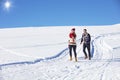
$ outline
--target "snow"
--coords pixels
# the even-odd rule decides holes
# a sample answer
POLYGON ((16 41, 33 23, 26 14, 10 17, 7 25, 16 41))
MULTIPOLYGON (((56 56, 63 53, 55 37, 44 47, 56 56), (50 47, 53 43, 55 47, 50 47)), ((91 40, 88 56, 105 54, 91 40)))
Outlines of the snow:
POLYGON ((14 28, 0 29, 0 80, 120 80, 120 53, 119 55, 120 49, 120 28, 120 24, 115 24, 117 25, 100 26, 67 26, 39 27, 19 28, 14 28), (88 31, 91 35, 92 36, 91 47, 91 54, 93 55, 92 60, 86 60, 84 59, 84 55, 82 51, 82 45, 79 44, 80 42, 81 35, 84 28, 88 29, 88 31), (67 46, 68 48, 68 35, 72 27, 76 27, 77 41, 77 46, 78 62, 75 62, 73 56, 73 61, 69 61, 69 52, 67 46))

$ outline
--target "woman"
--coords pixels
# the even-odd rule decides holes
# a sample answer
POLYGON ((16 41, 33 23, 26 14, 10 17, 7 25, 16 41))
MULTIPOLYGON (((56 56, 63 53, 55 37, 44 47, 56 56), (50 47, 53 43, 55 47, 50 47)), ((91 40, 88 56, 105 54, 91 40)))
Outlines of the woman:
POLYGON ((71 62, 72 58, 72 48, 74 53, 75 59, 76 63, 77 62, 77 58, 76 47, 76 37, 75 28, 72 28, 70 33, 69 36, 70 40, 69 38, 69 49, 70 59, 71 62))

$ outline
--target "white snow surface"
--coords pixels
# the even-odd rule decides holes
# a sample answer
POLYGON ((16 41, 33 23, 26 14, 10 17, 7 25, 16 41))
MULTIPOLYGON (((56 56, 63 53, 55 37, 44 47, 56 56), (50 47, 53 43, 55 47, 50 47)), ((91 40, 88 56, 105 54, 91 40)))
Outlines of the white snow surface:
POLYGON ((0 29, 0 80, 120 80, 120 24, 115 24, 117 25, 100 26, 63 26, 43 27, 39 27, 19 28, 12 28, 0 29), (80 45, 80 39, 84 28, 86 28, 90 34, 92 38, 91 45, 91 52, 92 56, 93 56, 91 60, 86 59, 85 61, 84 57, 84 53, 82 51, 82 45, 80 45), (68 38, 69 33, 73 27, 77 28, 76 29, 77 39, 77 48, 78 62, 75 62, 74 58, 74 54, 73 57, 73 61, 69 61, 69 57, 68 42, 69 36, 68 38))

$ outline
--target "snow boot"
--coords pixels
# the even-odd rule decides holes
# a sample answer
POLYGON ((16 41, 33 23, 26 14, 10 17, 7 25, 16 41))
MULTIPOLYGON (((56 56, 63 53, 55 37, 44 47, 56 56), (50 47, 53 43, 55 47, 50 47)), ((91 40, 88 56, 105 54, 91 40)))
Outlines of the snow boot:
POLYGON ((89 57, 89 60, 91 60, 91 57, 89 57))
POLYGON ((72 61, 72 56, 70 56, 70 61, 72 61))
POLYGON ((85 56, 85 60, 86 59, 89 57, 85 56))
POLYGON ((75 62, 77 62, 78 61, 76 56, 75 58, 75 62))

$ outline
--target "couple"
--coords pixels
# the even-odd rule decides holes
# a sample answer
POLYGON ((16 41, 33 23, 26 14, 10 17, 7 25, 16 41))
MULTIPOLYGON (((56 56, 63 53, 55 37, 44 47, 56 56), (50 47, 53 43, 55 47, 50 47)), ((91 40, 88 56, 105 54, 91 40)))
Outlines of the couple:
MULTIPOLYGON (((85 55, 85 59, 87 59, 87 57, 90 61, 91 60, 90 47, 91 36, 90 35, 87 31, 87 29, 83 29, 83 32, 80 44, 84 43, 83 44, 83 51, 85 55), (87 48, 88 52, 88 56, 85 49, 87 48)), ((74 53, 76 63, 78 60, 77 59, 76 46, 76 37, 75 28, 72 28, 70 33, 69 36, 70 40, 69 38, 69 47, 70 59, 71 62, 72 58, 72 48, 74 53)))

